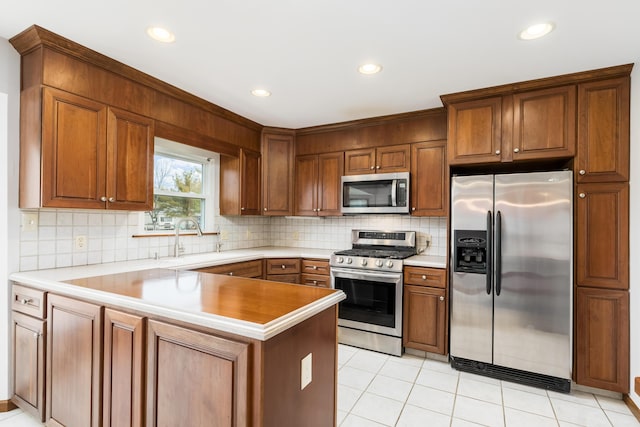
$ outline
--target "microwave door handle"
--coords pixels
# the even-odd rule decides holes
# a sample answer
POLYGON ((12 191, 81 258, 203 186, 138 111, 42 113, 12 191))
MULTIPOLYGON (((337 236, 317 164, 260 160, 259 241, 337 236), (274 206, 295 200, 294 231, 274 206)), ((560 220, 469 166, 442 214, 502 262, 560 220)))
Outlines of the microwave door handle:
POLYGON ((397 206, 397 179, 393 179, 392 182, 391 199, 392 197, 392 206, 395 207, 397 206))

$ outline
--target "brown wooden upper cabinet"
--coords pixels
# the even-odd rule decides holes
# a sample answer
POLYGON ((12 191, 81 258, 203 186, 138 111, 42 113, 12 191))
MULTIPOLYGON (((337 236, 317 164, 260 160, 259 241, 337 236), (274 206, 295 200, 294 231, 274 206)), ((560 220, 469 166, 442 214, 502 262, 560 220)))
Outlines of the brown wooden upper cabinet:
POLYGON ((349 150, 344 152, 345 160, 345 166, 344 175, 354 175, 376 173, 404 172, 409 171, 410 165, 410 144, 401 144, 382 147, 356 150, 349 150))
POLYGON ((293 153, 294 145, 294 135, 293 131, 272 132, 264 131, 262 138, 263 172, 262 189, 263 215, 276 216, 284 216, 293 214, 293 196, 294 158, 293 153))
POLYGON ((220 156, 220 211, 221 215, 261 215, 260 205, 261 161, 260 153, 254 152, 249 150, 241 149, 239 157, 224 156, 220 156))
POLYGON ((411 144, 411 215, 418 216, 446 216, 448 209, 447 197, 448 191, 447 181, 448 173, 446 163, 446 140, 424 142, 411 144))
POLYGON ((344 156, 343 152, 316 155, 296 156, 295 178, 295 215, 306 216, 337 216, 341 215, 340 203, 341 179, 344 169, 344 156))
POLYGON ((576 178, 577 182, 602 182, 629 181, 629 146, 630 138, 629 133, 630 121, 630 77, 625 77, 578 84, 578 148, 575 162, 576 178))
POLYGON ((450 147, 448 154, 449 164, 479 164, 555 158, 570 158, 575 154, 576 92, 575 84, 547 89, 535 90, 500 96, 453 102, 448 105, 448 135, 450 147))
POLYGON ((150 210, 153 206, 153 150, 154 122, 149 118, 107 106, 98 102, 62 91, 45 87, 42 91, 42 117, 31 110, 39 105, 38 95, 28 91, 24 93, 21 101, 23 129, 21 140, 20 207, 25 208, 43 207, 136 210, 150 210))

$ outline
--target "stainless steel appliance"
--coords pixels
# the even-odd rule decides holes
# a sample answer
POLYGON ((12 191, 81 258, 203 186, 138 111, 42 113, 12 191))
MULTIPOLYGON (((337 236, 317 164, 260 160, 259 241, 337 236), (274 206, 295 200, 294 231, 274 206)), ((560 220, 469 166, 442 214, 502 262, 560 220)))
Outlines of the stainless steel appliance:
POLYGON ((557 171, 496 175, 468 176, 453 176, 451 187, 451 304, 450 347, 451 363, 455 368, 560 391, 569 391, 572 365, 572 178, 571 171, 557 171))
POLYGON ((378 231, 352 230, 352 249, 336 252, 330 258, 332 288, 343 290, 347 298, 340 302, 338 312, 338 340, 342 343, 399 356, 402 354, 402 319, 403 259, 416 254, 416 233, 411 231, 378 231))
POLYGON ((400 173, 388 173, 344 176, 341 179, 342 188, 341 197, 341 213, 346 214, 365 214, 370 213, 381 214, 388 213, 409 214, 409 191, 410 175, 408 171, 400 173))

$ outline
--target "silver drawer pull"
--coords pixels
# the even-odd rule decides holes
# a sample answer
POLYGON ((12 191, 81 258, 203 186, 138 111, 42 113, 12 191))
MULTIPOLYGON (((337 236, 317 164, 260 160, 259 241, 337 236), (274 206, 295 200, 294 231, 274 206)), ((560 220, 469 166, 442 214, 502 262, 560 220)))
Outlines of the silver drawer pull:
POLYGON ((281 265, 281 267, 283 270, 287 268, 286 267, 283 263, 283 265, 281 265))
POLYGON ((426 275, 422 275, 422 280, 426 280, 427 278, 427 276, 426 275))
POLYGON ((440 301, 444 301, 445 297, 444 299, 444 296, 440 296, 439 299, 440 301))
POLYGON ((22 298, 21 300, 20 298, 20 303, 24 305, 28 304, 33 302, 33 299, 29 298, 28 299, 26 298, 22 298))
POLYGON ((582 170, 579 170, 579 174, 583 176, 587 173, 586 172, 584 169, 580 169, 582 170))
POLYGON ((586 196, 586 194, 585 193, 581 193, 580 192, 579 197, 584 199, 586 196))
POLYGON ((313 284, 316 285, 318 284, 317 280, 313 280, 313 284))
POLYGON ((312 265, 312 269, 314 270, 317 270, 318 268, 318 267, 314 265, 313 267, 312 265))
POLYGON ((235 274, 233 272, 229 272, 228 274, 229 276, 233 276, 235 274))

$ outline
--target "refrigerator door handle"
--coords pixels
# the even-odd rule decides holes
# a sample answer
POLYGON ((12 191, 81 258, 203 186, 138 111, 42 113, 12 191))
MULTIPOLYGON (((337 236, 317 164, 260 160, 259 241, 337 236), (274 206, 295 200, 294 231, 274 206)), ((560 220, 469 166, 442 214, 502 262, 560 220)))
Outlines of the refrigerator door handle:
POLYGON ((491 262, 492 258, 492 226, 493 228, 492 212, 487 210, 487 217, 486 221, 487 233, 486 259, 486 291, 487 295, 490 295, 492 291, 492 266, 491 262))
POLYGON ((499 296, 501 292, 501 278, 502 262, 501 239, 501 229, 502 215, 500 211, 497 211, 496 215, 495 236, 495 276, 496 292, 496 296, 499 296))

